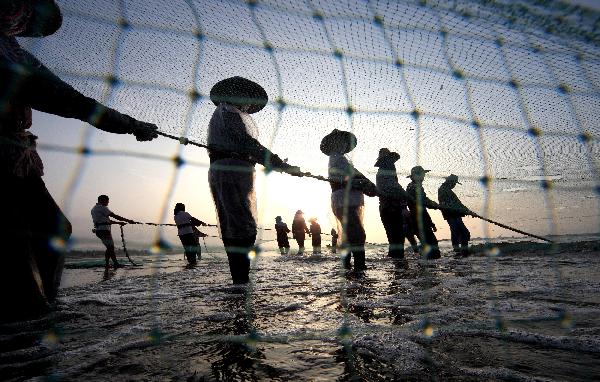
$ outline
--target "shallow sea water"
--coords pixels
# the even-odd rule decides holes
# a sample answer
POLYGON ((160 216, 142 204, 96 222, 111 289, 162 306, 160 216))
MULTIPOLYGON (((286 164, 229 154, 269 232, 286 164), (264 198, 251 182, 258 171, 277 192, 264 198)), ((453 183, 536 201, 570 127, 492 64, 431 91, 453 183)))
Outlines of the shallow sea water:
POLYGON ((207 380, 478 380, 593 380, 600 375, 600 262, 598 248, 583 246, 575 253, 563 251, 553 255, 523 252, 491 258, 481 255, 456 259, 447 251, 442 259, 426 263, 409 254, 406 263, 385 259, 385 247, 373 247, 367 251, 368 269, 365 274, 342 273, 337 256, 326 253, 322 255, 282 256, 273 252, 262 252, 253 265, 253 283, 247 288, 232 287, 225 256, 221 253, 207 253, 196 268, 186 269, 181 255, 143 258, 143 267, 127 267, 104 275, 101 267, 66 269, 58 302, 52 313, 44 318, 27 322, 0 325, 0 380, 80 380, 143 381, 166 380, 198 381, 207 380))

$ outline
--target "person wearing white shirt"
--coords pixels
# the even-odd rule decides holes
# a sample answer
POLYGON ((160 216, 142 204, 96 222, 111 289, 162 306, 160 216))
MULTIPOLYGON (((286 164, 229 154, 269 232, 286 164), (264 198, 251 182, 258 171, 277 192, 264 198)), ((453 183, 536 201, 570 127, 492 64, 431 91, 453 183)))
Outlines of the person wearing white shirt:
POLYGON ((196 258, 201 259, 201 250, 199 242, 200 232, 194 227, 201 226, 207 226, 207 224, 197 219, 185 211, 185 204, 181 203, 176 203, 174 210, 174 220, 178 230, 178 235, 184 248, 186 258, 190 266, 196 265, 196 258))
POLYGON ((109 260, 112 259, 114 269, 118 268, 120 265, 116 258, 113 238, 111 232, 111 224, 118 224, 122 225, 128 223, 135 224, 135 221, 125 218, 115 214, 107 207, 109 203, 109 197, 106 195, 99 195, 97 204, 91 209, 91 214, 94 225, 93 231, 106 247, 105 256, 105 268, 109 269, 109 260), (110 217, 121 221, 119 222, 112 221, 110 217))

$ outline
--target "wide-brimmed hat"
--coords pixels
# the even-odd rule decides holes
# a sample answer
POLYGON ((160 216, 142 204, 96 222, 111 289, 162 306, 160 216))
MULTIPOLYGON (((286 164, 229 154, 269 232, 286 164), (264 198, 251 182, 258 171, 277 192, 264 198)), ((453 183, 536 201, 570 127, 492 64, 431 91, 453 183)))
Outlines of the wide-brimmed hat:
POLYGON ((396 152, 390 151, 389 149, 385 148, 381 148, 379 151, 378 157, 376 161, 374 166, 377 167, 381 166, 385 161, 389 162, 390 163, 394 163, 398 160, 400 159, 400 155, 396 152))
POLYGON ((250 105, 248 113, 256 113, 264 108, 268 101, 268 95, 263 87, 256 83, 243 77, 237 76, 225 79, 218 82, 213 86, 210 92, 210 100, 217 106, 221 103, 226 103, 238 106, 250 105))
POLYGON ((324 154, 330 156, 333 152, 337 152, 343 154, 347 153, 351 151, 355 148, 357 143, 357 139, 355 135, 351 132, 335 129, 323 138, 320 145, 320 149, 324 154))
POLYGON ((410 178, 416 175, 423 175, 428 172, 430 172, 430 170, 426 170, 421 166, 416 166, 411 169, 411 172, 409 176, 406 177, 409 178, 410 178))
POLYGON ((458 181, 458 179, 459 179, 457 175, 451 174, 449 176, 445 178, 448 181, 454 182, 461 185, 463 184, 458 181))
POLYGON ((57 31, 62 25, 62 15, 59 7, 54 0, 0 0, 0 13, 2 23, 10 23, 17 19, 21 18, 25 24, 25 29, 15 35, 17 36, 24 37, 42 37, 51 35, 57 31))

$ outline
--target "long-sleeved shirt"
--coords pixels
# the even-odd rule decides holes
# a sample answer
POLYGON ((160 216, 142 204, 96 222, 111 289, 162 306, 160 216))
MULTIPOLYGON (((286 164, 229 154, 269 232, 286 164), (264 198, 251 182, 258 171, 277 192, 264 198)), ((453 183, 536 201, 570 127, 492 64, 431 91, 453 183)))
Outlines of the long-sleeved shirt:
POLYGON ((418 221, 421 217, 423 221, 423 226, 428 227, 433 227, 435 226, 428 212, 427 211, 426 206, 432 206, 437 204, 433 201, 428 199, 424 189, 421 184, 417 185, 413 180, 408 184, 406 192, 413 198, 408 200, 408 205, 411 215, 414 224, 418 224, 418 221), (419 216, 419 208, 421 212, 421 216, 419 216))
POLYGON ((214 112, 209 124, 208 136, 209 156, 212 163, 220 159, 236 158, 247 162, 252 166, 257 163, 265 165, 269 164, 277 167, 281 167, 286 165, 281 159, 266 148, 257 140, 258 134, 258 130, 252 118, 249 114, 243 112, 231 105, 221 103, 214 112))
POLYGON ((380 206, 385 207, 399 207, 406 206, 408 203, 407 199, 411 196, 404 190, 400 184, 399 184, 395 166, 391 165, 386 167, 380 167, 376 176, 376 184, 379 197, 380 206))
POLYGON ((462 204, 460 200, 454 192, 445 181, 438 189, 438 200, 441 206, 449 208, 442 209, 442 215, 444 219, 459 217, 463 217, 468 210, 468 208, 462 204))
POLYGON ((305 221, 302 217, 298 219, 294 219, 292 225, 292 232, 295 238, 296 235, 302 236, 306 233, 310 233, 305 221))
POLYGON ((0 151, 0 164, 1 170, 14 173, 19 176, 43 175, 41 160, 35 151, 35 136, 27 131, 32 125, 31 115, 33 109, 68 118, 75 118, 89 123, 105 131, 122 134, 131 132, 130 127, 134 119, 102 105, 91 98, 85 96, 55 75, 31 54, 21 48, 14 37, 0 35, 0 136, 2 147, 0 151))
POLYGON ((287 240, 287 235, 290 231, 286 223, 281 222, 275 224, 275 228, 277 236, 277 240, 279 241, 283 241, 287 240))
POLYGON ((331 181, 330 183, 332 190, 332 205, 336 208, 341 208, 345 205, 352 206, 364 206, 364 194, 371 196, 375 196, 378 192, 376 186, 353 166, 347 158, 343 155, 334 154, 329 157, 328 176, 331 181), (351 179, 351 188, 347 194, 345 189, 351 179))

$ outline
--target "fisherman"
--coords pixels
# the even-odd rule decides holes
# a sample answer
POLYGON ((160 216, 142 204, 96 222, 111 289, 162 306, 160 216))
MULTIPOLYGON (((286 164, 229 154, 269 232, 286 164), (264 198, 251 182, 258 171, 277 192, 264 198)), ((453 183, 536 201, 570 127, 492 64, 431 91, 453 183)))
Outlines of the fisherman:
POLYGON ((358 271, 365 270, 365 248, 366 236, 363 224, 364 196, 377 196, 376 186, 362 174, 353 167, 352 163, 343 155, 355 149, 357 142, 356 136, 350 132, 335 129, 323 138, 320 145, 320 150, 329 157, 328 174, 332 191, 331 199, 332 209, 337 221, 338 229, 342 237, 342 246, 349 250, 343 259, 345 269, 351 269, 351 254, 354 258, 354 269, 358 271))
POLYGON ((321 252, 321 228, 319 224, 317 222, 317 217, 313 217, 309 219, 310 224, 310 228, 309 229, 312 239, 313 254, 320 254, 321 252))
POLYGON ((392 258, 400 259, 404 258, 404 240, 405 242, 403 207, 407 205, 407 200, 411 198, 398 182, 395 163, 400 159, 400 155, 386 148, 381 148, 375 166, 379 168, 376 177, 376 183, 379 196, 379 205, 380 217, 385 229, 389 244, 388 256, 392 258))
POLYGON ((105 255, 105 269, 108 270, 109 266, 109 260, 112 259, 114 270, 121 266, 116 259, 114 243, 111 232, 111 225, 116 224, 124 225, 125 223, 136 224, 135 221, 125 218, 115 214, 108 208, 109 198, 107 195, 100 195, 97 199, 97 203, 91 210, 91 214, 94 226, 93 232, 102 242, 106 248, 105 255), (111 221, 110 217, 121 221, 119 222, 111 221))
POLYGON ((63 21, 58 5, 52 0, 1 0, 0 8, 0 175, 2 179, 1 198, 6 202, 0 232, 3 252, 12 255, 4 257, 0 282, 1 297, 3 305, 1 317, 12 318, 43 313, 55 298, 60 282, 65 244, 71 233, 71 225, 49 193, 42 179, 43 163, 36 150, 36 136, 28 131, 32 124, 32 109, 68 118, 74 118, 87 122, 104 131, 121 134, 134 134, 138 140, 151 140, 157 136, 155 125, 140 122, 103 105, 83 95, 55 75, 31 54, 20 47, 16 37, 42 37, 51 35, 59 29, 63 21))
POLYGON ((278 245, 281 255, 285 255, 289 254, 290 246, 287 234, 291 232, 286 223, 283 222, 281 216, 277 216, 275 219, 275 228, 277 236, 277 241, 278 245))
POLYGON ((337 241, 339 236, 335 229, 333 228, 332 228, 330 233, 331 235, 331 247, 332 253, 334 253, 335 255, 337 248, 337 241))
POLYGON ((438 198, 439 204, 445 209, 442 209, 442 216, 447 222, 449 226, 451 234, 451 240, 454 252, 463 256, 468 256, 468 243, 470 239, 470 233, 462 219, 465 216, 474 214, 465 206, 464 206, 452 189, 458 184, 461 184, 457 175, 450 174, 438 189, 438 198))
POLYGON ((440 209, 439 205, 435 202, 427 198, 423 185, 425 174, 430 170, 425 170, 420 166, 416 166, 411 169, 411 174, 408 176, 411 180, 407 187, 407 193, 412 197, 408 201, 413 226, 417 228, 417 235, 421 243, 423 255, 426 259, 437 259, 441 257, 437 239, 434 233, 437 229, 430 216, 426 208, 431 208, 440 209))
POLYGON ((176 203, 174 210, 174 220, 178 230, 178 235, 183 246, 184 246, 185 256, 190 266, 196 265, 197 260, 201 260, 201 249, 199 239, 203 234, 195 227, 202 226, 207 226, 208 224, 194 217, 185 211, 185 204, 181 203, 176 203))
POLYGON ((264 109, 268 101, 268 96, 265 90, 257 83, 241 77, 232 77, 220 81, 213 86, 210 92, 210 99, 217 106, 209 123, 208 138, 210 165, 208 177, 211 191, 217 211, 220 231, 227 255, 233 284, 249 283, 250 258, 248 256, 255 242, 257 233, 256 212, 256 199, 254 186, 255 164, 262 164, 269 170, 289 173, 293 175, 301 176, 299 168, 286 163, 258 142, 258 129, 250 115, 264 109))
POLYGON ((292 233, 293 237, 297 242, 299 247, 298 254, 304 254, 304 249, 305 234, 311 235, 311 234, 306 224, 302 211, 298 210, 295 214, 292 225, 292 233))

